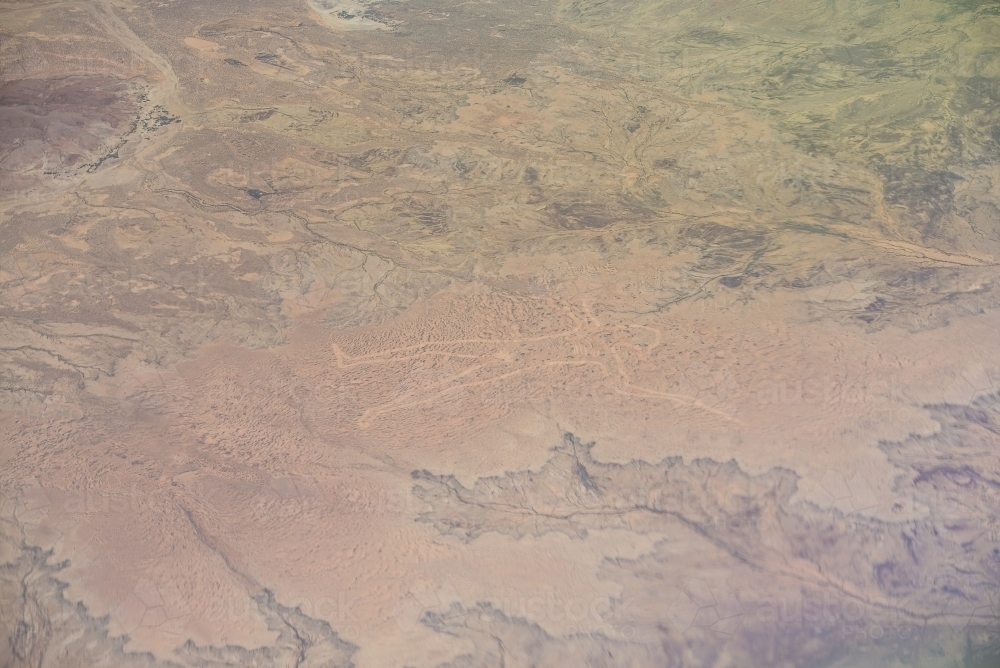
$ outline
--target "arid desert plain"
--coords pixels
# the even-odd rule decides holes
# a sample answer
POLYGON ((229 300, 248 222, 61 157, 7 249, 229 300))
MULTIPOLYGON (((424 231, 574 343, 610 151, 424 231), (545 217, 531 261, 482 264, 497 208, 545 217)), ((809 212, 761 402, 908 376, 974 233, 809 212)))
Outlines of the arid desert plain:
POLYGON ((0 667, 582 668, 994 668, 1000 665, 1000 4, 993 0, 5 0, 0 3, 0 667))

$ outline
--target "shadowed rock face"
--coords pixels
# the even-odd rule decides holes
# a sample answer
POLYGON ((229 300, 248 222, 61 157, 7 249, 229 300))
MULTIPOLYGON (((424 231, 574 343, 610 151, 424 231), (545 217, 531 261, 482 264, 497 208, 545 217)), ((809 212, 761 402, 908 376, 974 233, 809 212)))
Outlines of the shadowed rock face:
POLYGON ((824 0, 530 0, 460 3, 439 0, 71 1, 42 5, 7 3, 0 16, 0 666, 572 666, 993 668, 1000 636, 1000 18, 995 2, 824 0))
MULTIPOLYGON (((1000 495, 996 456, 986 477, 961 463, 961 452, 981 463, 986 441, 997 447, 997 400, 991 397, 974 407, 939 407, 932 409, 951 419, 943 433, 924 444, 930 458, 955 462, 949 466, 902 454, 924 438, 882 446, 907 473, 900 488, 915 486, 918 499, 934 508, 924 521, 881 522, 860 520, 810 503, 792 503, 797 478, 792 471, 775 470, 759 476, 746 475, 737 464, 673 458, 657 463, 607 464, 595 461, 590 454, 594 444, 584 444, 570 433, 541 470, 478 480, 470 490, 450 477, 415 471, 415 495, 433 508, 419 516, 442 532, 470 542, 491 531, 520 537, 558 531, 583 541, 593 529, 620 528, 675 536, 647 559, 607 563, 604 576, 654 587, 673 579, 675 566, 667 556, 669 544, 692 532, 728 555, 739 582, 724 594, 691 584, 674 600, 645 601, 642 611, 629 613, 630 627, 648 625, 662 647, 675 646, 678 658, 685 644, 696 639, 702 650, 694 664, 675 658, 668 665, 712 665, 723 652, 739 657, 742 665, 771 665, 776 660, 801 665, 828 665, 853 654, 843 637, 845 626, 866 625, 857 633, 869 634, 868 625, 890 628, 898 637, 892 642, 861 642, 861 649, 893 657, 904 639, 918 655, 952 650, 957 624, 968 641, 970 656, 996 656, 997 646, 990 629, 996 624, 999 551, 995 542, 1000 495), (760 644, 768 626, 782 638, 781 647, 762 654, 760 644), (791 569, 787 555, 794 555, 800 567, 791 569), (943 499, 957 501, 955 506, 940 504, 943 499), (966 617, 976 609, 983 617, 966 617)), ((487 606, 469 615, 518 636, 540 632, 487 606)), ((466 614, 453 610, 450 615, 429 616, 423 621, 435 627, 466 627, 466 614)), ((629 659, 606 665, 648 665, 642 660, 629 659)), ((549 637, 546 642, 558 649, 563 643, 549 637)), ((646 645, 636 649, 641 655, 654 650, 646 645)), ((503 664, 494 656, 481 665, 503 664)), ((616 617, 614 609, 607 610, 608 621, 616 617)), ((511 645, 498 638, 499 647, 511 645)))
POLYGON ((164 666, 179 665, 205 667, 212 666, 321 666, 333 668, 354 666, 351 658, 357 648, 340 639, 326 622, 310 618, 299 610, 285 607, 276 602, 272 592, 265 590, 254 598, 255 607, 268 621, 269 630, 278 638, 270 647, 246 648, 231 645, 200 647, 189 641, 178 647, 170 660, 158 660, 151 654, 126 650, 126 638, 109 636, 106 619, 91 617, 84 605, 68 602, 64 594, 67 585, 57 578, 68 564, 50 564, 50 555, 36 548, 18 546, 7 533, 4 537, 4 550, 12 555, 0 570, 0 585, 9 604, 2 621, 7 642, 5 665, 46 666, 164 666))

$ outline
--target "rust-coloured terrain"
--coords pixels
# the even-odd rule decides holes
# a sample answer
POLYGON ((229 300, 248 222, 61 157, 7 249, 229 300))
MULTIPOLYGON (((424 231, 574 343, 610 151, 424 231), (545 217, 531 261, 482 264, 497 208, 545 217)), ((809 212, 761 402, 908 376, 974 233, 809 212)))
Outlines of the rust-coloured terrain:
POLYGON ((334 0, 115 2, 4 2, 0 48, 0 666, 202 666, 401 667, 586 666, 706 668, 994 667, 1000 659, 1000 19, 994 2, 787 2, 334 0))

